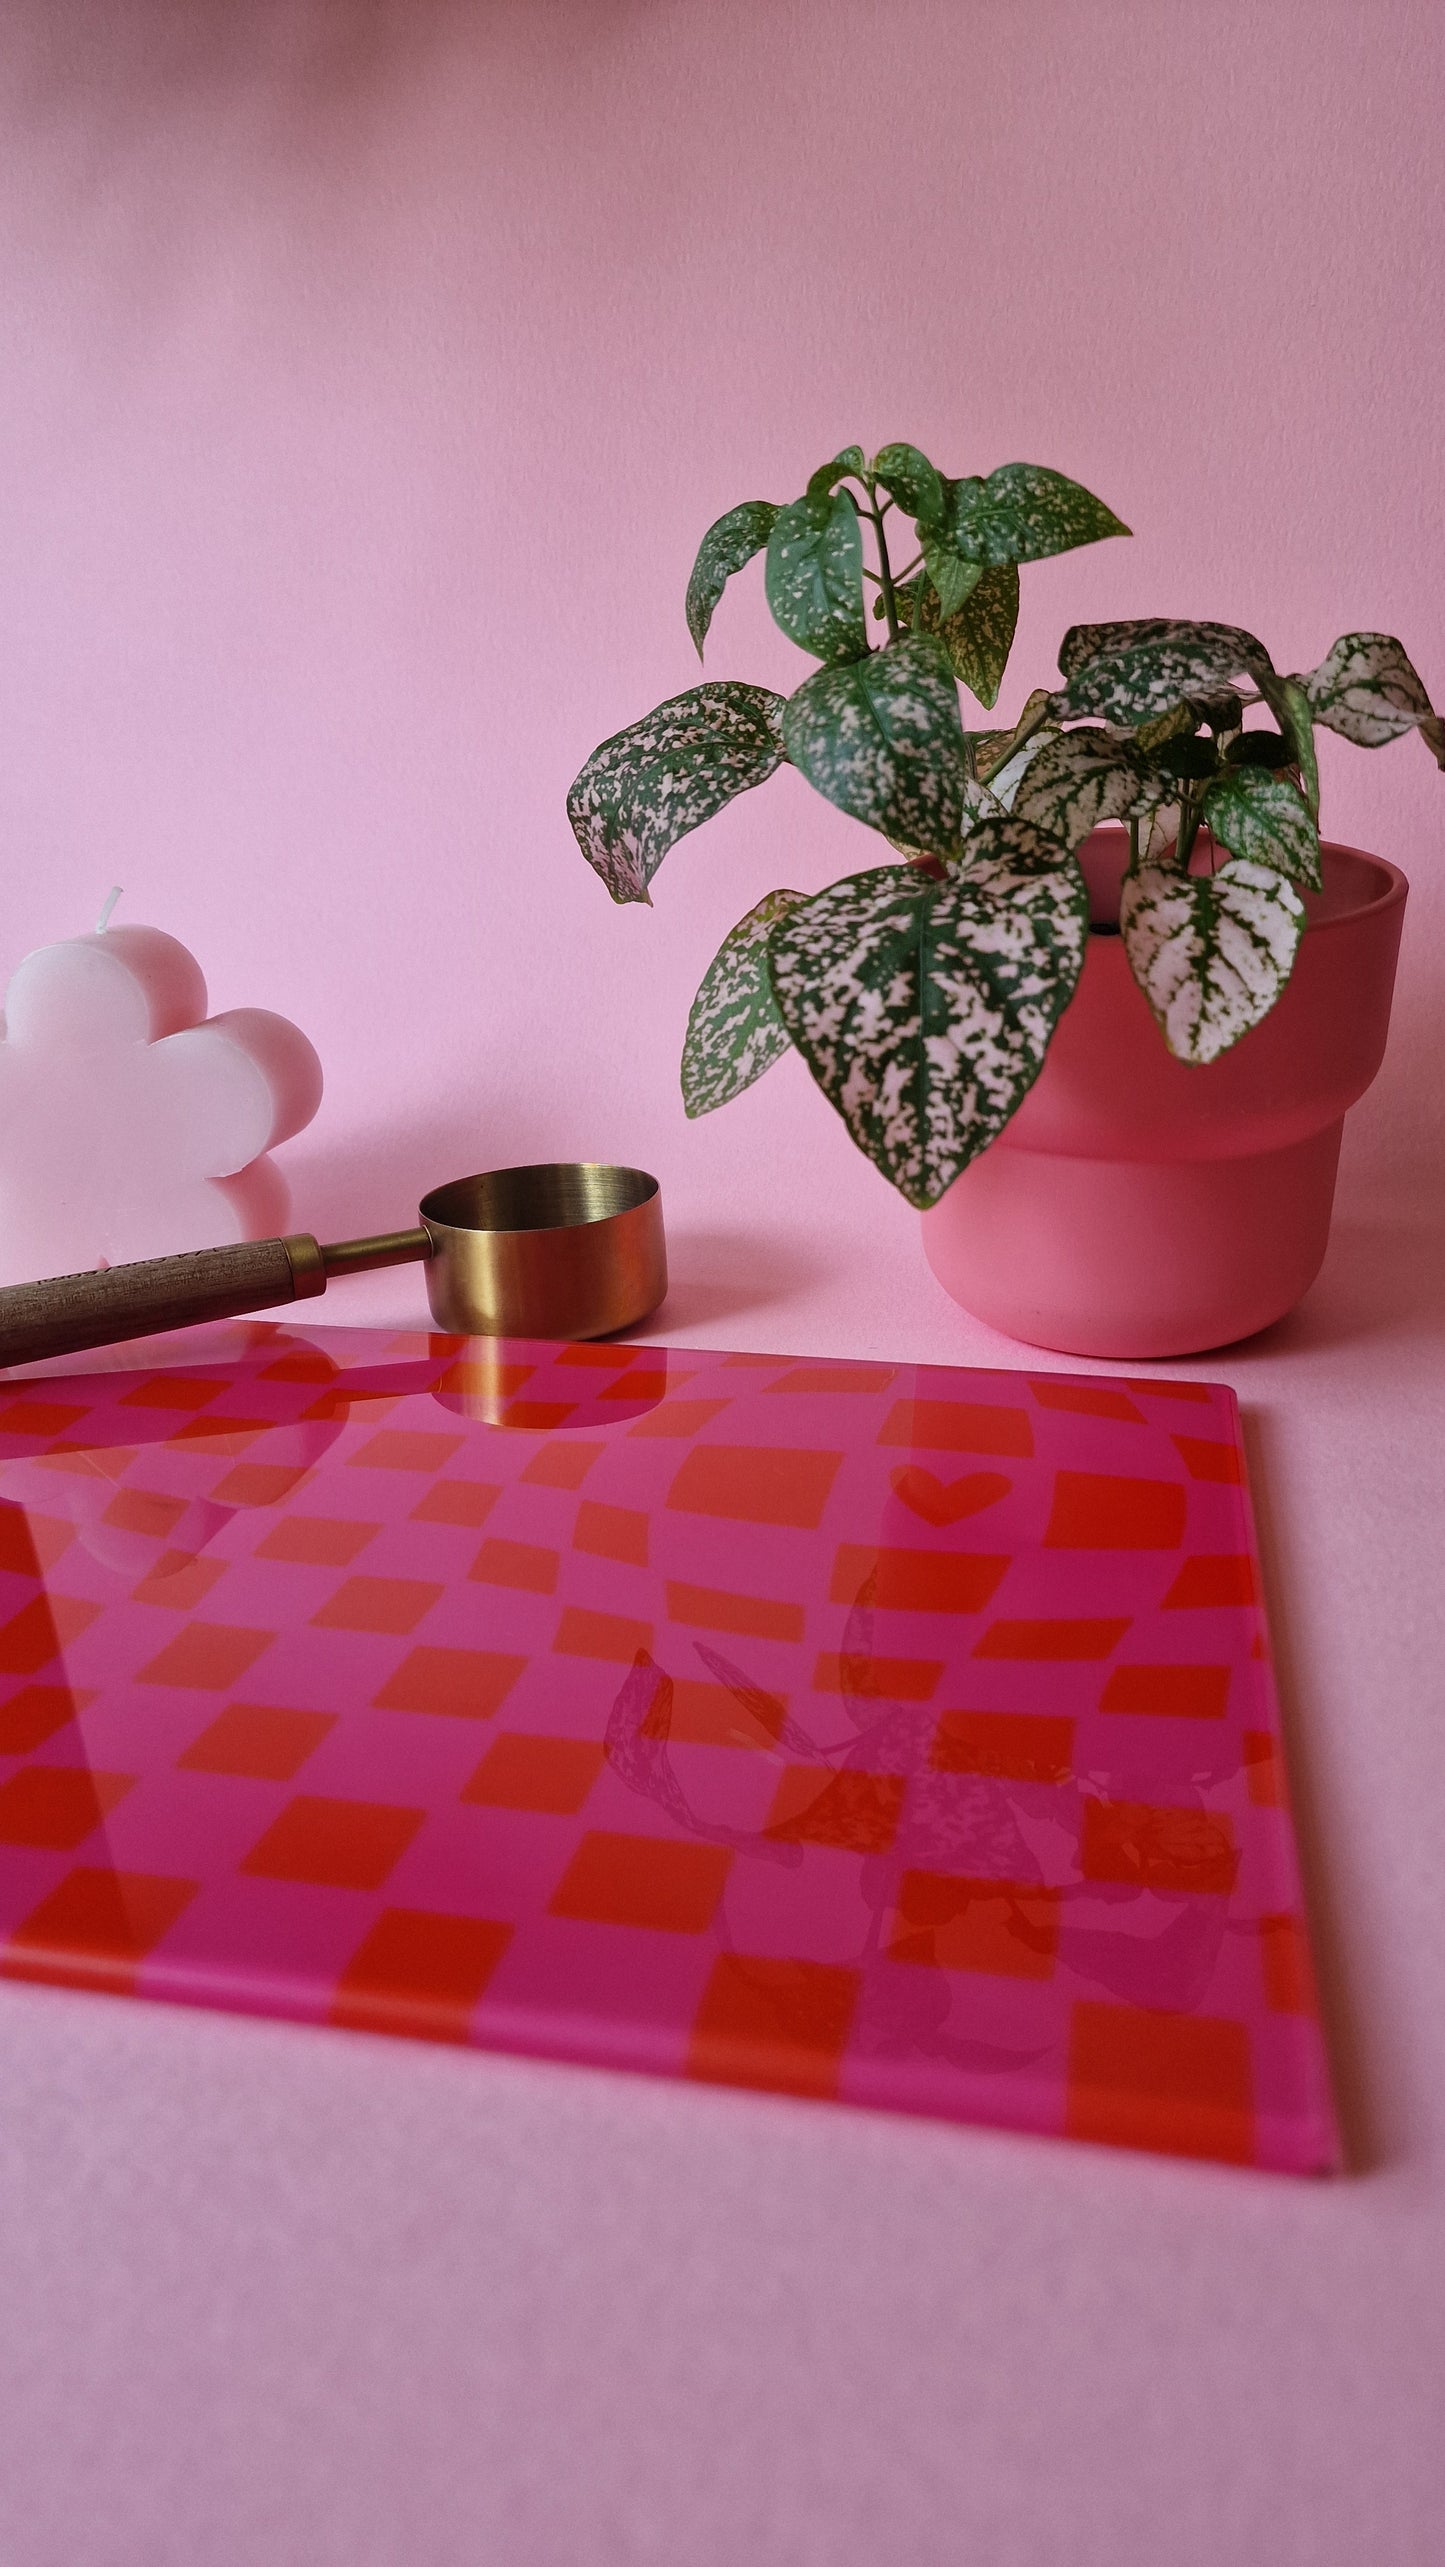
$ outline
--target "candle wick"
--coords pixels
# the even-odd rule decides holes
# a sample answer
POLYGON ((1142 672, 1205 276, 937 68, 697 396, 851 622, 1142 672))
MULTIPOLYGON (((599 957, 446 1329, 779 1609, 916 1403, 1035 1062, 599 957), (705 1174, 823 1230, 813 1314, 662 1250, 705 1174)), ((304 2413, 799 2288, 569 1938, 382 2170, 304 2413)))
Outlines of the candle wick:
POLYGON ((112 886, 108 897, 105 902, 97 922, 96 933, 101 934, 106 931, 112 914, 122 894, 123 886, 112 886))

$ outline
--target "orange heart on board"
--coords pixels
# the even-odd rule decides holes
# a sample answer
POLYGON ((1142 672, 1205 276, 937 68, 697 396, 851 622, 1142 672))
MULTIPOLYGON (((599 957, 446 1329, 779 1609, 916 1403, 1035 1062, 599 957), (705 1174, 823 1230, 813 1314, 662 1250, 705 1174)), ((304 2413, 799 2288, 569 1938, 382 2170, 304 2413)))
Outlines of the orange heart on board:
POLYGON ((950 1526, 992 1505, 1009 1492, 1012 1484, 1010 1478, 998 1472, 973 1472, 947 1484, 926 1468, 914 1464, 894 1470, 890 1477, 895 1492, 913 1512, 937 1527, 950 1526))

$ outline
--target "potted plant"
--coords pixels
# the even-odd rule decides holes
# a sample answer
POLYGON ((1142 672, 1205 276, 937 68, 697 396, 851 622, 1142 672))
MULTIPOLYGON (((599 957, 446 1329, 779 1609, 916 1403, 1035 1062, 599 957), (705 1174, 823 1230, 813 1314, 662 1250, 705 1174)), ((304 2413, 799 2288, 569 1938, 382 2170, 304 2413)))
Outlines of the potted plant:
POLYGON ((1319 844, 1315 725, 1371 747, 1416 726, 1445 766, 1445 732, 1399 642, 1374 633, 1345 635, 1311 673, 1283 677, 1256 638, 1232 626, 1161 619, 1072 628, 1060 649, 1061 688, 1035 691, 1009 731, 963 728, 958 683, 992 708, 1013 641, 1019 563, 1128 530, 1077 483, 1030 465, 952 481, 908 444, 844 450, 789 507, 744 502, 704 536, 687 594, 688 623, 699 651, 727 579, 762 550, 775 620, 821 664, 788 699, 742 682, 702 683, 601 745, 576 778, 567 808, 581 848, 617 901, 641 900, 670 845, 787 758, 833 803, 881 833, 895 857, 812 895, 772 892, 726 938, 694 1001, 683 1054, 683 1095, 690 1116, 727 1102, 795 1044, 855 1141, 925 1218, 929 1259, 955 1297, 1011 1334, 1080 1353, 1141 1356, 1191 1352, 1266 1325, 1305 1290, 1324 1250, 1341 1115, 1374 1074, 1382 1049, 1405 884, 1392 866, 1319 844), (888 517, 912 520, 915 558, 894 566, 888 517))

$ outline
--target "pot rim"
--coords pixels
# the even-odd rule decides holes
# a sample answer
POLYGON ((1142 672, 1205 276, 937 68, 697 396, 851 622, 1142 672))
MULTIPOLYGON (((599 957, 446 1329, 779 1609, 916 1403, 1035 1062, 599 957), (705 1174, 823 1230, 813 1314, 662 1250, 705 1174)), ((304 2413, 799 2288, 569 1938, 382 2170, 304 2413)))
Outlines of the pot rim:
MULTIPOLYGON (((1362 898, 1328 916, 1306 919, 1306 933, 1314 934, 1349 926, 1376 910, 1403 905, 1409 890, 1409 879, 1393 861, 1345 842, 1320 840, 1322 860, 1336 854, 1355 858, 1372 869, 1376 878, 1376 886, 1362 898)), ((1127 834, 1120 824, 1109 822, 1103 824, 1093 835, 1126 838, 1127 834)), ((1118 928, 1091 920, 1090 935, 1117 936, 1118 928)))

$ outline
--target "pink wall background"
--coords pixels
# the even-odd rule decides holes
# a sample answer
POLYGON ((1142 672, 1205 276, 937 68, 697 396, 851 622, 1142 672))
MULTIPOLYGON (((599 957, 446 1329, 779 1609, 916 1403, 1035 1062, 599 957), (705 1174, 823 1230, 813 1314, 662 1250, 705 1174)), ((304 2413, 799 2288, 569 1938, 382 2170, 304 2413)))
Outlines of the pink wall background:
MULTIPOLYGON (((792 1059, 713 1123, 688 1130, 676 1086, 689 998, 725 929, 775 881, 810 888, 873 858, 877 843, 785 772, 667 860, 653 914, 615 911, 575 850, 562 805, 594 742, 696 678, 681 602, 697 538, 744 495, 787 497, 838 443, 910 435, 959 472, 1023 456, 1077 474, 1138 531, 1030 572, 1005 711, 1048 678, 1069 620, 1153 611, 1212 614, 1258 629, 1286 666, 1311 665, 1343 628, 1396 630, 1445 701, 1438 424, 1445 401, 1438 148, 1445 27, 1429 4, 1180 7, 1163 0, 666 5, 666 0, 127 6, 10 0, 3 51, 3 624, 0 960, 91 924, 106 890, 195 947, 219 1006, 260 1002, 296 1016, 323 1052, 329 1095, 312 1135, 288 1155, 302 1222, 397 1221, 438 1176, 533 1155, 627 1156, 657 1167, 680 1231, 738 1217, 785 1242, 799 1196, 849 1200, 900 1242, 909 1228, 792 1059)), ((1441 786, 1415 739, 1370 756, 1326 743, 1326 823, 1416 876, 1398 1051, 1407 1059, 1438 1009, 1441 786)), ((792 687, 810 665, 770 627, 754 570, 719 611, 708 669, 792 687)), ((1414 1146, 1403 1085, 1375 1144, 1414 1146)))
MULTIPOLYGON (((710 1123, 684 1123, 675 1071, 691 991, 725 928, 775 882, 811 887, 869 860, 872 843, 786 772, 672 854, 651 912, 614 910, 570 839, 564 789, 595 741, 694 679, 681 597, 700 531, 743 496, 789 497, 840 442, 911 436, 956 472, 1026 457, 1075 473, 1139 531, 1030 573, 1006 712, 1043 680, 1070 619, 1173 610, 1243 622, 1299 666, 1352 626, 1395 630, 1445 703, 1440 421, 1445 408, 1445 18, 1432 0, 532 0, 11 1, 0 9, 0 964, 91 924, 107 888, 195 948, 218 1006, 278 1007, 312 1034, 329 1076, 322 1116, 287 1154, 299 1220, 328 1233, 400 1220, 437 1177, 528 1156, 630 1156, 662 1175, 679 1283, 665 1325, 718 1343, 1024 1361, 951 1310, 922 1268, 914 1219, 856 1155, 794 1058, 710 1123)), ((1165 2567, 1421 2567, 1436 2555, 1444 2270, 1438 1544, 1445 789, 1417 740, 1370 755, 1325 742, 1326 829, 1400 861, 1414 881, 1390 1063, 1349 1130, 1332 1261, 1300 1319, 1207 1370, 1251 1403, 1340 2065, 1360 2169, 1351 2185, 1293 2192, 1157 2165, 367 2047, 2 1991, 0 2441, 16 2503, 6 2567, 574 2560, 1104 2567, 1147 2556, 1165 2567)), ((767 624, 755 575, 720 610, 708 670, 793 685, 806 665, 767 624)), ((350 1287, 337 1320, 418 1307, 414 1277, 350 1287)))

